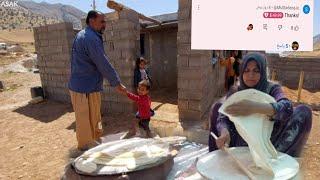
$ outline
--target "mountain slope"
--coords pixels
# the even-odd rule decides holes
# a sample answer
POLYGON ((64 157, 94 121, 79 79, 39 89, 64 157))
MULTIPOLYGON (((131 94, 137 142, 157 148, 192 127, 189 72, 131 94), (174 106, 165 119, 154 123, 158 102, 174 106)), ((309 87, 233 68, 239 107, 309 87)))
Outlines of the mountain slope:
POLYGON ((49 18, 38 14, 35 14, 20 6, 16 8, 8 8, 0 7, 0 30, 4 30, 23 29, 27 29, 32 30, 32 27, 59 22, 58 19, 53 18, 49 18))
POLYGON ((71 22, 73 23, 75 28, 81 28, 81 18, 83 18, 86 14, 82 11, 72 6, 68 5, 60 4, 62 3, 51 4, 44 2, 38 3, 31 1, 19 1, 18 4, 24 8, 35 14, 38 14, 47 18, 51 18, 56 19, 61 22, 62 21, 67 22, 71 22))
POLYGON ((18 1, 18 7, 14 8, 10 8, 0 7, 0 30, 5 30, 24 29, 28 29, 31 31, 33 27, 49 24, 61 22, 72 22, 75 28, 81 28, 81 20, 85 15, 85 13, 78 9, 72 6, 68 5, 64 5, 60 3, 58 4, 51 4, 44 2, 38 3, 31 1, 18 1))
POLYGON ((40 14, 38 15, 44 16, 48 18, 52 18, 56 19, 61 22, 61 21, 68 22, 72 22, 75 28, 81 28, 81 18, 83 18, 86 14, 82 11, 72 6, 59 3, 55 4, 51 4, 44 2, 38 3, 31 1, 19 1, 19 5, 30 11, 35 14, 40 14))

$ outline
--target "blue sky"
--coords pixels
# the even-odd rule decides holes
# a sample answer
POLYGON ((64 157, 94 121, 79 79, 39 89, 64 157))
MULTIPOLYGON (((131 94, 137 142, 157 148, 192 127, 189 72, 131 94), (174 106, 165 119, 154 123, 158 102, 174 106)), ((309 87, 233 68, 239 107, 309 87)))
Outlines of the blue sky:
MULTIPOLYGON (((166 13, 175 12, 178 10, 178 0, 117 0, 117 2, 119 2, 144 14, 149 16, 162 14, 166 13)), ((80 9, 85 12, 88 12, 91 8, 92 0, 35 0, 33 1, 40 2, 45 1, 49 3, 59 3, 72 5, 80 9)), ((320 0, 314 0, 315 4, 314 10, 315 14, 314 19, 314 35, 319 34, 320 34, 320 0)), ((106 1, 108 0, 96 0, 96 4, 97 10, 104 12, 110 12, 111 10, 106 7, 106 1)))

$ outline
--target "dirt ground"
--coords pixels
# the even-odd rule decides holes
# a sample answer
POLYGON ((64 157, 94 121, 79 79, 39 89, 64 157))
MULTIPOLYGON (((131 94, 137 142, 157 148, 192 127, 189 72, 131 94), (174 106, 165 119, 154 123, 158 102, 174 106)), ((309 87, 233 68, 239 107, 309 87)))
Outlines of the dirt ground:
MULTIPOLYGON (((70 160, 70 152, 75 148, 76 144, 74 116, 71 105, 48 101, 35 105, 29 105, 30 95, 30 87, 39 86, 40 82, 39 74, 28 72, 26 73, 4 73, 0 74, 0 80, 4 81, 5 85, 14 87, 0 93, 0 155, 0 179, 59 179, 63 173, 64 167, 70 160)), ((319 111, 313 111, 313 127, 301 160, 302 169, 304 172, 305 179, 317 179, 320 175, 319 169, 320 165, 320 140, 317 138, 320 137, 320 126, 319 111)), ((110 134, 126 131, 130 126, 131 115, 114 115, 110 117, 103 116, 105 133, 110 134)), ((320 100, 320 92, 315 93, 303 91, 302 100, 308 104, 314 104, 319 106, 320 100)), ((296 91, 284 88, 288 95, 293 101, 296 97, 296 91)))
POLYGON ((10 30, 12 31, 5 30, 1 30, 0 33, 0 41, 11 42, 28 43, 34 42, 34 38, 33 31, 21 29, 17 29, 15 30, 10 30))

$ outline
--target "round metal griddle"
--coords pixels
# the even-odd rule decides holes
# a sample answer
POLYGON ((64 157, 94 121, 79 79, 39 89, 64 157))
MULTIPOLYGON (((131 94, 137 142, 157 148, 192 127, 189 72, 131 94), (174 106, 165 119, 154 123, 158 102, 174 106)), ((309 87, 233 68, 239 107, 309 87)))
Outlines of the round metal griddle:
MULTIPOLYGON (((263 170, 256 167, 251 156, 250 152, 248 147, 234 147, 230 148, 230 152, 250 171, 256 178, 260 180, 279 179, 290 179, 296 176, 299 171, 299 163, 295 159, 288 155, 280 152, 278 152, 278 159, 272 162, 272 166, 275 171, 275 175, 274 177, 263 170)), ((197 165, 197 169, 200 174, 206 178, 211 179, 226 179, 249 180, 248 176, 243 172, 241 170, 234 161, 227 153, 221 150, 217 150, 212 152, 205 155, 198 160, 197 165)))

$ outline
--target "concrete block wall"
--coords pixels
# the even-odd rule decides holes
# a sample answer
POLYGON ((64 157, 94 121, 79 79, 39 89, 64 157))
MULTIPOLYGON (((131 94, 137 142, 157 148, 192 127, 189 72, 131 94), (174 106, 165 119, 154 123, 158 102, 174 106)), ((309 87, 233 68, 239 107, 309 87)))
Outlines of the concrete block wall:
MULTIPOLYGON (((130 91, 135 92, 135 90, 133 87, 133 80, 135 64, 135 61, 138 56, 140 56, 140 26, 139 21, 138 14, 133 11, 128 10, 124 10, 119 13, 118 12, 114 12, 106 14, 106 21, 107 26, 104 35, 103 34, 105 51, 109 58, 111 63, 119 74, 122 82, 130 91)), ((132 112, 136 110, 134 103, 126 97, 116 92, 114 88, 110 87, 109 83, 106 81, 104 82, 103 105, 103 111, 109 113, 115 113, 132 112)))
POLYGON ((68 88, 68 82, 70 74, 70 58, 72 45, 74 37, 76 33, 73 29, 72 23, 60 23, 44 26, 34 28, 35 48, 37 53, 38 59, 38 66, 39 68, 42 86, 44 88, 45 94, 47 98, 59 101, 66 102, 70 102, 70 98, 68 88))
MULTIPOLYGON (((68 82, 70 75, 70 63, 72 43, 77 32, 73 28, 71 23, 59 23, 35 28, 34 33, 36 50, 38 55, 38 63, 42 85, 48 98, 53 100, 71 103, 68 87, 68 82)), ((133 85, 133 77, 136 57, 140 55, 140 28, 138 16, 135 12, 125 10, 119 13, 115 12, 106 14, 107 27, 103 36, 105 52, 109 58, 111 63, 119 74, 122 82, 129 90, 134 92, 133 85)), ((104 81, 104 90, 102 94, 102 112, 107 113, 111 112, 116 113, 132 112, 136 110, 133 102, 126 97, 117 93, 115 89, 111 87, 107 81, 104 81)))
POLYGON ((203 120, 216 97, 221 88, 217 84, 218 80, 221 79, 221 76, 216 76, 216 71, 220 72, 218 63, 214 68, 211 63, 212 51, 196 50, 191 50, 191 0, 179 0, 178 21, 177 49, 178 53, 177 55, 178 77, 178 99, 179 115, 181 120, 203 120))
POLYGON ((280 57, 276 55, 269 55, 267 58, 268 68, 270 79, 273 70, 275 70, 276 75, 275 80, 281 83, 281 84, 290 88, 297 89, 299 84, 300 72, 304 70, 304 81, 303 88, 309 90, 320 90, 320 58, 298 58, 280 57))

